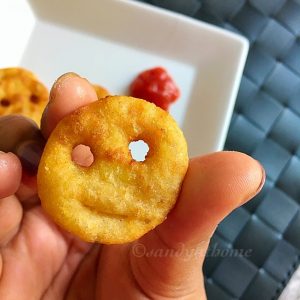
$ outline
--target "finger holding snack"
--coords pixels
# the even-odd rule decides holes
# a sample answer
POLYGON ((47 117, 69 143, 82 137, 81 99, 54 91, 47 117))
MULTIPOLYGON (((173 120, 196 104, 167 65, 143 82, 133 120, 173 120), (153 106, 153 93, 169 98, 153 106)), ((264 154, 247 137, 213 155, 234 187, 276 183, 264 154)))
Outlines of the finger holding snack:
MULTIPOLYGON (((264 180, 264 172, 257 162, 244 154, 231 152, 222 152, 191 159, 176 202, 165 221, 136 241, 119 245, 100 245, 83 242, 56 225, 43 210, 38 202, 28 208, 22 204, 27 200, 25 194, 18 197, 18 187, 22 172, 21 161, 15 155, 6 153, 14 150, 18 142, 9 140, 9 146, 4 142, 2 136, 6 131, 1 130, 7 120, 2 122, 0 118, 0 141, 5 152, 0 154, 0 175, 5 176, 5 180, 1 182, 0 199, 0 299, 18 299, 19 295, 24 295, 23 299, 97 299, 139 299, 144 298, 205 299, 205 294, 201 269, 204 256, 185 257, 183 253, 191 253, 192 249, 202 249, 204 253, 208 245, 209 239, 219 222, 234 209, 254 196, 260 189, 264 180), (141 255, 134 250, 138 248, 143 250, 141 255), (185 251, 180 253, 183 244, 185 251)), ((52 88, 49 102, 43 115, 41 131, 44 138, 51 136, 46 147, 51 147, 54 138, 61 137, 56 140, 67 147, 70 139, 76 131, 84 130, 89 118, 95 117, 98 113, 104 115, 108 104, 100 108, 96 104, 97 96, 92 86, 85 80, 74 74, 68 74, 59 78, 52 88), (74 117, 74 122, 69 133, 59 130, 74 117)), ((102 176, 106 177, 115 176, 124 184, 131 183, 121 166, 129 157, 118 155, 120 149, 113 143, 110 150, 108 143, 106 152, 95 158, 102 160, 101 155, 108 155, 115 164, 106 170, 98 169, 93 171, 98 174, 100 184, 102 176)), ((155 201, 155 197, 151 193, 151 189, 178 188, 178 184, 165 187, 160 185, 160 177, 151 178, 151 174, 155 174, 155 165, 152 172, 150 166, 148 175, 153 181, 152 186, 140 185, 137 179, 136 186, 129 185, 129 191, 124 190, 124 204, 127 196, 135 187, 146 200, 148 194, 152 195, 150 201, 155 201)), ((114 186, 112 181, 107 181, 111 186, 111 192, 102 202, 102 210, 106 201, 113 203, 115 193, 119 202, 123 201, 119 196, 119 185, 114 186)), ((82 204, 90 200, 91 193, 100 193, 95 184, 91 190, 86 180, 84 192, 79 194, 82 204)), ((161 149, 168 160, 174 161, 181 154, 176 147, 171 152, 169 146, 161 149)), ((116 142, 124 140, 129 131, 122 132, 111 120, 110 125, 118 136, 116 142)), ((70 191, 73 186, 72 179, 66 178, 63 184, 66 191, 70 191)), ((133 123, 130 135, 141 130, 138 123, 133 123)), ((88 206, 93 208, 97 214, 103 212, 92 206, 98 204, 88 202, 88 206)), ((72 162, 69 157, 68 165, 60 167, 68 172, 72 162)), ((80 181, 85 174, 84 169, 75 177, 80 181)), ((177 171, 172 163, 169 172, 175 176, 177 171)), ((164 144, 165 140, 154 139, 153 143, 164 144)), ((29 138, 35 140, 36 136, 28 130, 29 138)), ((78 196, 78 190, 74 189, 74 202, 78 196)), ((163 129, 161 135, 168 133, 170 129, 163 129)), ((150 202, 152 207, 157 208, 156 202, 150 202)), ((118 106, 116 100, 112 100, 111 104, 118 106)), ((68 147, 70 157, 72 147, 68 147)), ((145 161, 152 159, 150 154, 145 161)), ((138 116, 141 111, 134 111, 138 116)), ((26 168, 23 162, 23 173, 26 168)), ((165 166, 156 166, 160 169, 165 166)), ((37 128, 32 128, 33 133, 37 128)), ((103 226, 109 225, 104 222, 103 226)))

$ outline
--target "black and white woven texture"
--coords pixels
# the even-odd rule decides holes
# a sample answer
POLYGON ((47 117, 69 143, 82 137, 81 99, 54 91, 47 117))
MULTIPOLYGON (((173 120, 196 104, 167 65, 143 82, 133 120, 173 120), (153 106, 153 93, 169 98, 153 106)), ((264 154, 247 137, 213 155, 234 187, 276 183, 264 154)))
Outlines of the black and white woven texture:
POLYGON ((277 299, 293 273, 299 264, 300 256, 300 0, 142 0, 145 2, 190 16, 230 30, 247 37, 251 45, 227 139, 225 149, 237 150, 248 154, 260 161, 266 169, 267 177, 266 184, 262 191, 255 199, 235 211, 220 224, 211 242, 211 249, 217 253, 217 249, 252 249, 250 257, 226 257, 226 251, 220 252, 225 255, 212 255, 206 259, 204 270, 206 278, 206 287, 209 300, 227 300, 231 299, 254 300, 262 300, 277 299))

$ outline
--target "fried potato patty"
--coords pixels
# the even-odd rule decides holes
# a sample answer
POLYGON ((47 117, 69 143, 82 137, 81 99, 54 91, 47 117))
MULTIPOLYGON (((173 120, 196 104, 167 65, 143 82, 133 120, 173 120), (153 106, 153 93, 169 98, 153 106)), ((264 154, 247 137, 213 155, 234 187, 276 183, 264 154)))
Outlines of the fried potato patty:
POLYGON ((93 84, 93 86, 96 92, 98 100, 99 100, 106 97, 107 96, 111 95, 110 94, 108 90, 101 86, 96 84, 93 84))
POLYGON ((57 126, 49 138, 40 162, 38 173, 38 191, 44 210, 62 227, 86 241, 113 244, 130 242, 140 237, 165 220, 168 213, 174 205, 179 194, 182 182, 188 167, 187 145, 183 133, 169 114, 155 105, 144 100, 125 96, 108 96, 105 101, 97 101, 87 106, 80 108, 63 119, 57 126), (84 145, 89 146, 94 156, 94 161, 90 167, 82 167, 72 161, 72 150, 78 145, 84 145), (143 140, 149 145, 149 151, 144 161, 140 162, 134 160, 128 147, 131 141, 143 140))

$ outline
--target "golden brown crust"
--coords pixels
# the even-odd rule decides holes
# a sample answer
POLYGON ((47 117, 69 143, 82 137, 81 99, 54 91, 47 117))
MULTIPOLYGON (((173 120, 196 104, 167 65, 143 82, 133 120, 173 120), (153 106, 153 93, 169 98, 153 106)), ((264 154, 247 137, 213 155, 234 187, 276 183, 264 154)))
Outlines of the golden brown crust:
POLYGON ((63 119, 57 126, 51 135, 47 143, 39 166, 38 177, 38 191, 43 207, 54 220, 65 229, 79 236, 84 240, 109 244, 129 242, 138 238, 162 222, 175 203, 188 166, 187 146, 183 134, 171 116, 166 112, 152 104, 143 100, 124 96, 108 96, 105 101, 98 101, 77 110, 63 119), (89 146, 94 156, 94 162, 90 167, 86 168, 76 165, 71 159, 72 149, 80 143, 89 146), (143 140, 149 145, 150 150, 144 162, 137 162, 132 159, 128 146, 130 141, 143 140))
POLYGON ((47 103, 49 95, 47 88, 40 82, 37 79, 33 73, 22 68, 7 68, 3 69, 0 69, 0 116, 12 114, 21 114, 34 120, 38 124, 39 124, 44 109, 47 103))

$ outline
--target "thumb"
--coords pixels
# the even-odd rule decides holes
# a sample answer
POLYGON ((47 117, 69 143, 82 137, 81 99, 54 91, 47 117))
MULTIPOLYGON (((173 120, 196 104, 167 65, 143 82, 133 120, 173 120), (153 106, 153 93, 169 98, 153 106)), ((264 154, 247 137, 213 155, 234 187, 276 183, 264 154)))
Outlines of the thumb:
POLYGON ((203 157, 199 157, 191 160, 182 189, 179 201, 167 220, 159 228, 160 234, 167 242, 170 237, 170 243, 179 242, 194 245, 203 240, 208 240, 213 233, 217 225, 230 213, 236 208, 240 206, 255 196, 261 189, 265 180, 265 172, 261 165, 257 161, 242 153, 234 152, 218 152, 203 157))
POLYGON ((236 208, 255 196, 263 186, 265 178, 265 172, 258 162, 245 154, 234 152, 220 152, 196 158, 191 160, 182 188, 181 193, 176 205, 169 215, 166 221, 141 239, 138 243, 133 245, 131 258, 133 274, 142 289, 147 291, 150 296, 158 295, 179 298, 196 293, 195 297, 199 299, 200 294, 205 299, 201 269, 210 238, 221 220, 236 208), (138 247, 139 253, 134 252, 138 247))

